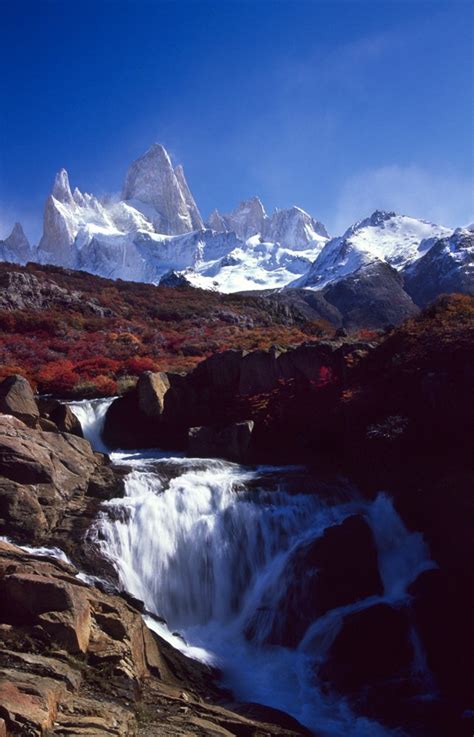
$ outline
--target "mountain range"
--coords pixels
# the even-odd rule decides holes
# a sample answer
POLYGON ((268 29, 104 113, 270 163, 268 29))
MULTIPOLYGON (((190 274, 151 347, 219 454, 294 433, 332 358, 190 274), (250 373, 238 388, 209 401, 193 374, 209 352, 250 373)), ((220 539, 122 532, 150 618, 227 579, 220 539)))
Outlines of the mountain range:
POLYGON ((474 226, 453 229, 392 212, 378 211, 351 226, 343 235, 331 238, 322 223, 297 206, 267 214, 258 196, 244 201, 227 215, 214 210, 205 222, 188 186, 182 165, 174 167, 165 147, 155 143, 129 167, 120 197, 97 197, 71 188, 67 171, 59 170, 45 205, 43 234, 37 247, 30 245, 19 222, 5 240, 0 241, 0 260, 24 263, 31 261, 82 270, 108 278, 176 285, 184 284, 226 292, 262 290, 311 290, 327 294, 335 291, 347 300, 349 294, 367 297, 367 288, 379 296, 382 288, 384 302, 425 304, 442 292, 457 291, 474 294, 474 226))

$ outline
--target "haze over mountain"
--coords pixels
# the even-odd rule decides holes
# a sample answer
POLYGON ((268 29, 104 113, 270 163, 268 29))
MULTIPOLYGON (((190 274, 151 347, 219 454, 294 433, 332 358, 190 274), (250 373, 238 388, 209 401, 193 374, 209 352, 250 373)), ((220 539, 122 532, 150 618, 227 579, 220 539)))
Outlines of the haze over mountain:
MULTIPOLYGON (((163 145, 155 144, 129 166, 120 197, 99 197, 71 188, 67 171, 62 168, 56 175, 51 193, 45 203, 43 234, 37 247, 30 246, 20 225, 16 224, 11 235, 0 243, 1 259, 25 263, 29 260, 84 270, 104 277, 174 285, 185 283, 201 288, 229 292, 267 289, 296 288, 320 290, 358 273, 365 278, 358 283, 367 285, 367 275, 382 277, 385 289, 392 288, 391 270, 405 275, 414 295, 426 302, 426 294, 434 296, 449 287, 450 291, 473 292, 472 235, 469 230, 453 230, 443 226, 392 212, 378 211, 351 226, 342 236, 330 237, 323 223, 296 205, 268 214, 259 198, 255 196, 242 202, 228 215, 215 209, 205 222, 188 185, 183 167, 174 165, 163 145)), ((403 279, 396 282, 397 293, 403 286, 403 279)))

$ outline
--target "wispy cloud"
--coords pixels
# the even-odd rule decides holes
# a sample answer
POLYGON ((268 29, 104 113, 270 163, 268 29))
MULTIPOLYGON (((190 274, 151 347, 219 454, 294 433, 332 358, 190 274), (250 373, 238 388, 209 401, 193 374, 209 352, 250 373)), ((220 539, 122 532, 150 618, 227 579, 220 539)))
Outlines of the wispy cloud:
POLYGON ((471 178, 444 171, 429 171, 416 165, 388 165, 362 172, 352 176, 345 182, 338 199, 332 224, 332 232, 341 232, 352 223, 368 215, 376 209, 392 210, 453 227, 463 225, 474 220, 474 183, 471 178))

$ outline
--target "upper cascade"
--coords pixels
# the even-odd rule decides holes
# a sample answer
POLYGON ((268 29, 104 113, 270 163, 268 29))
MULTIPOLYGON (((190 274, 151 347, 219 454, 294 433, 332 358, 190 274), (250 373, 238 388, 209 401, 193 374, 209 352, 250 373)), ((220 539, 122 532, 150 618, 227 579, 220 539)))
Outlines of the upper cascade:
POLYGON ((186 182, 182 168, 176 172, 173 168, 170 158, 165 148, 159 144, 154 144, 139 158, 132 163, 126 176, 122 194, 122 200, 131 201, 136 208, 140 210, 143 205, 148 206, 145 213, 152 221, 157 232, 165 234, 182 234, 203 227, 202 219, 186 182))

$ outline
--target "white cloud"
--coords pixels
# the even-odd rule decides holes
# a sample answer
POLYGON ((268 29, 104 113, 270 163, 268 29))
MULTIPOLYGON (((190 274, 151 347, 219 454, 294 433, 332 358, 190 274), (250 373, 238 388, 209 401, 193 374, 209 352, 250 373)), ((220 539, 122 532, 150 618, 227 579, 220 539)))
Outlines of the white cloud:
POLYGON ((474 183, 470 178, 439 170, 429 171, 416 165, 401 166, 397 165, 389 165, 359 173, 350 177, 343 186, 338 199, 332 224, 332 232, 340 233, 354 222, 367 216, 377 209, 391 210, 453 227, 463 225, 474 220, 474 183))

